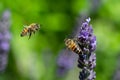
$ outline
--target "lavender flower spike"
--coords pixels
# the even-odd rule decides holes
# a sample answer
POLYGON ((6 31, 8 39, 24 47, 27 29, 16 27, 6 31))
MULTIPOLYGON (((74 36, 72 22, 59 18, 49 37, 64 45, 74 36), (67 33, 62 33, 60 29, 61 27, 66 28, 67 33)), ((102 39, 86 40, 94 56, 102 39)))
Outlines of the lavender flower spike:
POLYGON ((82 54, 78 54, 79 56, 78 62, 78 66, 81 70, 79 77, 80 80, 94 80, 96 78, 96 74, 94 70, 94 69, 96 65, 96 54, 95 56, 94 52, 96 48, 96 37, 93 33, 93 29, 91 25, 89 25, 90 19, 89 17, 84 23, 82 23, 80 30, 80 31, 77 37, 79 44, 80 47, 82 51, 82 54))
POLYGON ((10 45, 10 34, 9 30, 10 24, 10 15, 11 15, 9 10, 8 10, 4 11, 4 12, 1 19, 0 20, 0 72, 3 72, 5 70, 7 63, 8 54, 10 45))
POLYGON ((61 51, 60 52, 57 59, 57 66, 58 66, 57 70, 57 74, 60 78, 61 77, 65 76, 66 72, 67 74, 69 70, 73 67, 74 61, 74 57, 75 57, 71 51, 64 49, 61 51))

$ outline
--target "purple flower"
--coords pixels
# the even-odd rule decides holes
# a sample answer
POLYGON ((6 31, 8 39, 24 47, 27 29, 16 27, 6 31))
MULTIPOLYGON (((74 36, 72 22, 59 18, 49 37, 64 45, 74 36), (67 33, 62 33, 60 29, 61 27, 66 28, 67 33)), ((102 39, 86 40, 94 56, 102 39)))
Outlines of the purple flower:
POLYGON ((88 80, 94 80, 96 77, 96 73, 92 70, 88 71, 90 72, 90 74, 87 79, 88 80))
POLYGON ((78 62, 78 66, 81 70, 79 77, 80 80, 94 80, 96 77, 95 72, 92 70, 95 68, 96 64, 96 54, 95 56, 94 52, 96 48, 96 37, 93 33, 93 29, 91 25, 89 25, 90 19, 89 17, 84 23, 82 23, 79 34, 77 37, 80 44, 81 45, 79 45, 82 50, 82 54, 78 54, 79 56, 78 62))
POLYGON ((90 69, 94 69, 96 66, 96 54, 92 53, 89 58, 88 63, 88 68, 90 69))
POLYGON ((86 79, 90 74, 89 70, 85 67, 84 67, 80 73, 79 78, 81 80, 86 80, 86 79))
POLYGON ((6 51, 9 50, 9 42, 3 41, 0 46, 2 50, 6 51))
POLYGON ((5 70, 7 63, 8 54, 10 45, 10 36, 11 38, 9 30, 10 24, 10 12, 11 11, 8 10, 4 11, 4 12, 1 19, 0 20, 0 72, 3 72, 5 70))
POLYGON ((60 52, 57 59, 57 67, 58 65, 57 71, 57 75, 60 76, 64 76, 73 66, 74 62, 74 58, 73 53, 67 50, 64 50, 60 51, 60 52))

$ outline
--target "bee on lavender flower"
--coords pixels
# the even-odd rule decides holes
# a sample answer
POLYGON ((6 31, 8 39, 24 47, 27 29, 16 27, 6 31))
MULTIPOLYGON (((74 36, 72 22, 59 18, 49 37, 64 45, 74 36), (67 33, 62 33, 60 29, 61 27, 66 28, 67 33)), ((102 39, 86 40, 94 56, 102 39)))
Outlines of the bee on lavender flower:
POLYGON ((78 42, 76 38, 72 38, 74 39, 65 39, 65 44, 68 48, 69 49, 78 54, 82 53, 82 51, 78 44, 78 42))
POLYGON ((29 40, 33 32, 35 35, 35 32, 39 30, 40 26, 38 25, 40 24, 34 23, 30 24, 29 26, 25 26, 25 27, 22 31, 20 35, 22 37, 27 36, 25 35, 29 35, 29 39, 28 37, 29 40))

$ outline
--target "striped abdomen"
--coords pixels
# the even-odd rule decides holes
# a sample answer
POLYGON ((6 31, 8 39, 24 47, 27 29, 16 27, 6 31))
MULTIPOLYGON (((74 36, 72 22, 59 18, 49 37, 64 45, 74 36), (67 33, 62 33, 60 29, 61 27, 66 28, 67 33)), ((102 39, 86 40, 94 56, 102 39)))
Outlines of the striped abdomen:
POLYGON ((23 31, 22 31, 20 36, 22 37, 28 34, 28 28, 24 28, 23 31))
POLYGON ((78 54, 81 53, 81 50, 76 41, 75 41, 71 39, 67 39, 65 42, 66 45, 69 49, 78 54))

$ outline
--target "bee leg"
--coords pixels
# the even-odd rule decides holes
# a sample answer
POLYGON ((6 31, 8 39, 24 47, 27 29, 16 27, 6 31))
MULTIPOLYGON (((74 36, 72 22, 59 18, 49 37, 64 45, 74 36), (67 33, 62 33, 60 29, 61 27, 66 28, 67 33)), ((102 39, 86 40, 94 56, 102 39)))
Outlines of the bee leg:
POLYGON ((29 39, 28 37, 29 40, 32 34, 30 31, 29 35, 29 39))
POLYGON ((29 38, 28 38, 29 40, 32 34, 31 29, 28 30, 29 34, 29 38))
POLYGON ((35 34, 35 31, 32 32, 35 34))

